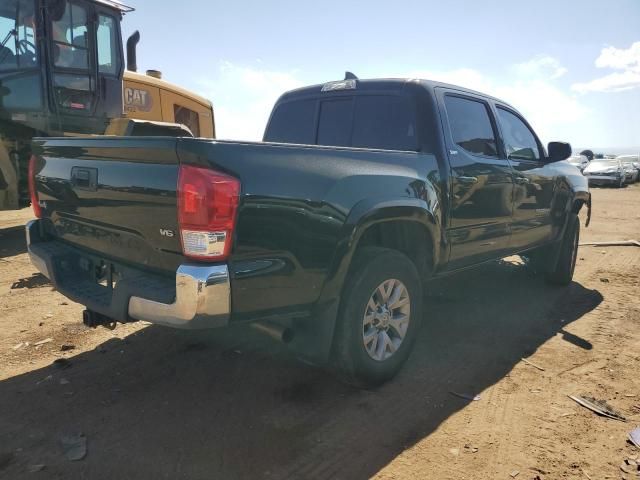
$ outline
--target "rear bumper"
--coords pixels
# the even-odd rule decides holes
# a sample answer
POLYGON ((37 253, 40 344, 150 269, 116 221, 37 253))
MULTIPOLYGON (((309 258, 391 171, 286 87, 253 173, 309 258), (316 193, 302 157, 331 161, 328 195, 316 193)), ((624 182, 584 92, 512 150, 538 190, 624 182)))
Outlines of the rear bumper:
POLYGON ((228 268, 225 264, 216 265, 184 264, 177 269, 174 282, 167 278, 123 265, 109 262, 109 268, 116 269, 121 277, 118 281, 107 286, 100 285, 92 275, 96 265, 105 263, 100 258, 57 240, 43 238, 38 219, 26 224, 26 236, 29 255, 34 266, 49 279, 60 293, 94 311, 123 322, 141 320, 176 328, 190 329, 222 327, 228 325, 231 308, 231 292, 228 268))

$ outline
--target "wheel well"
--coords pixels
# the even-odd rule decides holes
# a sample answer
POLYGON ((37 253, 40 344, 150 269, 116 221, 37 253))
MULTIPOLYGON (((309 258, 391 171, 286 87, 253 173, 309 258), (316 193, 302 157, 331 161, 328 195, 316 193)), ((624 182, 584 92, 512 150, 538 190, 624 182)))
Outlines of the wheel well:
POLYGON ((393 249, 401 252, 414 262, 422 279, 429 276, 433 268, 433 243, 428 229, 417 221, 400 221, 388 221, 377 223, 367 228, 360 238, 356 250, 356 256, 358 249, 374 246, 393 249))
POLYGON ((580 200, 575 200, 572 207, 572 213, 578 214, 583 206, 586 204, 586 201, 582 199, 578 199, 580 200))

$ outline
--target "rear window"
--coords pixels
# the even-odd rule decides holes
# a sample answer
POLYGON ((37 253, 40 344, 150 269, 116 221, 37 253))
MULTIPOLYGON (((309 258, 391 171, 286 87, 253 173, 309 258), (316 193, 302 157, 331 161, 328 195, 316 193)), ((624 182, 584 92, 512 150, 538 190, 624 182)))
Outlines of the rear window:
POLYGON ((268 128, 264 138, 265 141, 283 143, 315 144, 315 126, 316 100, 302 100, 284 103, 279 105, 273 115, 269 123, 268 128))
POLYGON ((406 97, 389 95, 362 95, 349 97, 316 99, 293 101, 279 105, 273 115, 264 138, 265 141, 288 143, 325 145, 394 150, 405 150, 414 151, 418 149, 415 112, 413 106, 406 97), (320 106, 316 114, 316 103, 320 106), (316 132, 316 115, 318 115, 316 132))
POLYGON ((359 147, 398 150, 417 150, 417 144, 415 130, 415 116, 412 106, 405 97, 393 96, 364 96, 356 98, 355 117, 352 141, 352 147, 359 147))
POLYGON ((323 101, 321 104, 320 118, 319 122, 317 144, 331 146, 351 146, 351 130, 352 124, 353 102, 351 98, 350 99, 323 101))

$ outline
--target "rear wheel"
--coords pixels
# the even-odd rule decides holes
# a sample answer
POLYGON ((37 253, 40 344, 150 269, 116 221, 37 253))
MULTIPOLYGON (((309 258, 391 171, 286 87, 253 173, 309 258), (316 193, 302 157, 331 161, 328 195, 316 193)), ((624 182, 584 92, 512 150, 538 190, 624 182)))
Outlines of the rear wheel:
POLYGON ((550 283, 560 285, 568 285, 572 280, 576 264, 578 247, 579 243, 580 225, 579 217, 575 214, 571 214, 568 220, 568 224, 562 241, 559 246, 560 250, 557 263, 554 268, 546 273, 546 280, 550 283))
POLYGON ((336 333, 336 363, 348 382, 361 386, 373 386, 378 385, 394 377, 408 358, 417 335, 422 313, 422 289, 419 274, 413 262, 403 254, 397 251, 378 247, 367 247, 358 252, 343 295, 339 323, 336 333))

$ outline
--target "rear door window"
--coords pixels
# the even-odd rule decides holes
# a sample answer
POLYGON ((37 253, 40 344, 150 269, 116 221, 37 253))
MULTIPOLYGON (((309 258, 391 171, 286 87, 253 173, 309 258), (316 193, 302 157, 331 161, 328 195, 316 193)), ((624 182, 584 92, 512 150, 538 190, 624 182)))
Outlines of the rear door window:
POLYGON ((454 143, 470 153, 480 155, 492 157, 498 157, 496 136, 491 121, 487 105, 483 102, 451 95, 445 95, 445 104, 449 126, 454 143))
POLYGON ((264 137, 264 141, 282 143, 307 144, 315 144, 315 123, 316 107, 317 101, 314 99, 295 101, 280 104, 273 114, 264 137))
POLYGON ((318 132, 317 144, 331 146, 350 146, 351 140, 352 115, 353 111, 353 101, 351 97, 346 99, 332 100, 323 101, 321 104, 318 132))
POLYGON ((351 146, 356 147, 395 150, 417 150, 415 115, 413 107, 405 97, 385 95, 357 96, 356 103, 352 142, 351 146))

